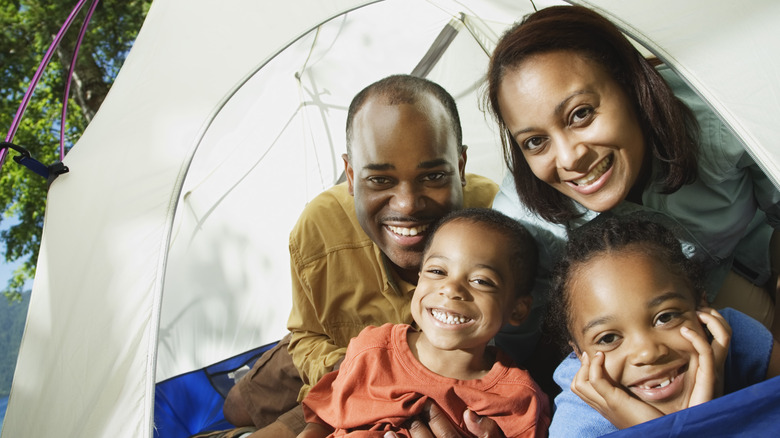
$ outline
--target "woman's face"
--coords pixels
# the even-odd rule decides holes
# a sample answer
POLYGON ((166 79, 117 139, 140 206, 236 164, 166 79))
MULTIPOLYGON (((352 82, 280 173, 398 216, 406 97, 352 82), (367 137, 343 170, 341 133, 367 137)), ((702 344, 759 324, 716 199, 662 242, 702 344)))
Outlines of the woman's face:
POLYGON ((627 95, 615 80, 597 63, 570 51, 555 51, 531 56, 503 77, 498 90, 499 107, 510 134, 516 141, 534 175, 568 197, 597 212, 610 210, 626 198, 641 174, 646 146, 640 126, 627 95))

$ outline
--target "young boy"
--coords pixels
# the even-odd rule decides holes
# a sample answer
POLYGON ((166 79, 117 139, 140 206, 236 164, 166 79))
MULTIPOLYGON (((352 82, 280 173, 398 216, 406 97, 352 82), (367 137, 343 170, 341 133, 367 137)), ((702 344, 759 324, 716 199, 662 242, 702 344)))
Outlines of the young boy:
POLYGON ((550 418, 547 398, 525 370, 514 367, 508 356, 488 344, 504 324, 521 324, 531 306, 530 288, 535 274, 537 259, 536 246, 530 234, 515 221, 495 211, 487 209, 465 209, 448 214, 435 228, 425 248, 420 276, 411 305, 416 328, 403 324, 368 327, 350 342, 345 359, 340 368, 322 378, 303 401, 307 423, 306 434, 315 429, 324 435, 328 432, 376 431, 376 437, 390 430, 407 437, 406 420, 420 413, 425 403, 430 400, 438 404, 463 433, 468 434, 461 416, 466 409, 494 419, 506 436, 545 436, 550 418))

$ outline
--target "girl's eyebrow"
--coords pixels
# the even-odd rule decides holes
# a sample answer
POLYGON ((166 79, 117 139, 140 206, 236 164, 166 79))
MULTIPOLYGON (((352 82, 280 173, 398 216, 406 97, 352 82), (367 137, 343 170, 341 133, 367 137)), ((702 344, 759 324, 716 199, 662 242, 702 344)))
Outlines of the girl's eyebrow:
POLYGON ((669 292, 665 293, 654 298, 648 301, 648 307, 655 307, 660 305, 666 301, 675 299, 686 300, 686 296, 680 292, 674 291, 669 292))
POLYGON ((605 324, 615 319, 613 316, 602 316, 604 317, 597 318, 589 322, 582 328, 581 333, 583 336, 591 329, 596 326, 600 325, 605 324))

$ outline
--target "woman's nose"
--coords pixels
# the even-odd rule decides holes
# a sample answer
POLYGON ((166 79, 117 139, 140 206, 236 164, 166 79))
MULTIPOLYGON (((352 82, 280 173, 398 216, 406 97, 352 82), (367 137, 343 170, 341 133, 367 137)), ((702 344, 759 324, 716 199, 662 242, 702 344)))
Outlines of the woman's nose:
POLYGON ((585 160, 589 150, 588 146, 584 143, 575 139, 566 136, 562 136, 555 140, 556 161, 559 168, 569 171, 581 172, 588 169, 585 160))

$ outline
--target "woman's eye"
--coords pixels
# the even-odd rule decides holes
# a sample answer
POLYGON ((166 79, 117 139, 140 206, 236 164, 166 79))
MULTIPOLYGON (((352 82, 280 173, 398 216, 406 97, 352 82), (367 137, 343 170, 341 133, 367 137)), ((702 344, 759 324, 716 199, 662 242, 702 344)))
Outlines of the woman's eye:
POLYGON ((571 124, 579 124, 589 119, 593 112, 593 109, 590 107, 582 107, 577 109, 572 113, 571 120, 571 124))
POLYGON ((532 150, 530 151, 536 150, 544 146, 545 142, 545 137, 535 136, 534 137, 530 137, 523 142, 523 148, 527 150, 532 150))

